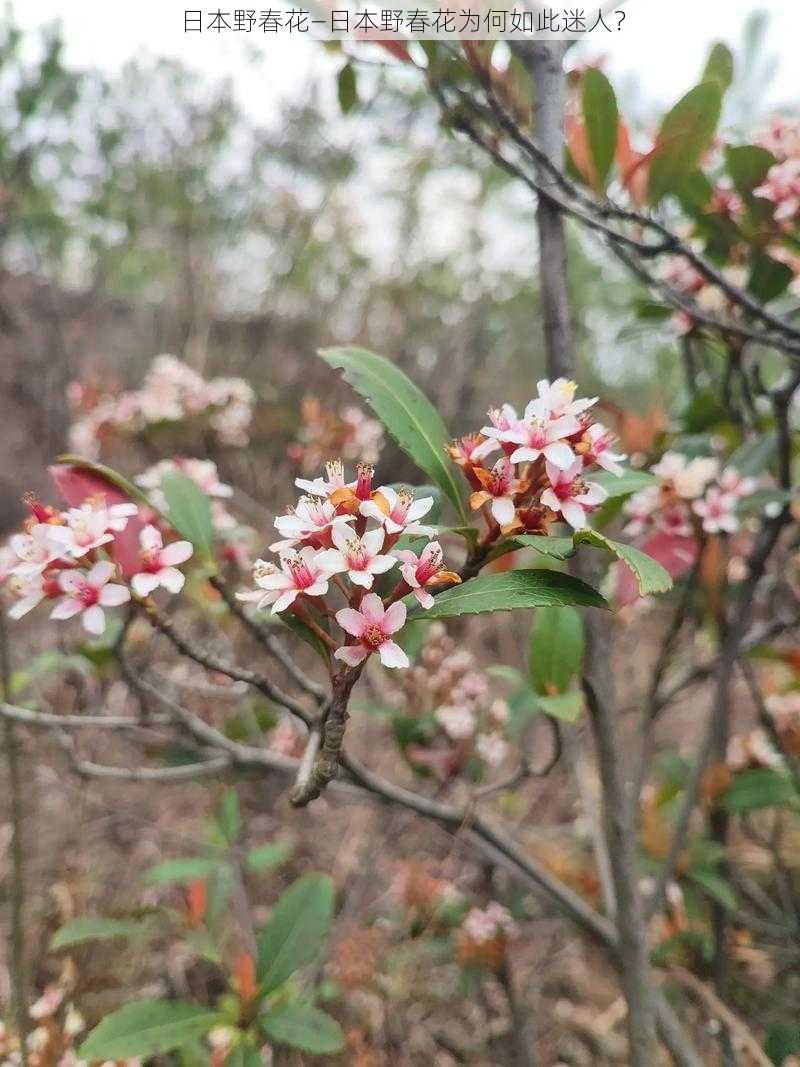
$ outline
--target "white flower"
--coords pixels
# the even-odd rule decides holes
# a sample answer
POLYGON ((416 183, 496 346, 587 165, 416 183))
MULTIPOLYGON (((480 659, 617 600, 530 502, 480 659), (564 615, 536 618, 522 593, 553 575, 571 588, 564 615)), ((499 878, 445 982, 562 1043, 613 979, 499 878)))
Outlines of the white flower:
POLYGON ((431 536, 435 535, 435 528, 420 524, 418 520, 425 516, 434 505, 434 497, 425 497, 415 500, 413 492, 406 489, 395 491, 391 486, 385 486, 378 489, 371 499, 362 502, 359 508, 361 515, 372 518, 381 523, 389 534, 405 533, 410 535, 431 536))
POLYGON ((475 740, 475 749, 478 755, 493 767, 499 766, 509 753, 509 745, 500 735, 493 733, 491 734, 480 734, 475 740))
POLYGON ((583 466, 581 459, 577 459, 567 470, 562 470, 548 462, 545 467, 551 486, 542 493, 541 500, 543 505, 562 515, 565 521, 575 529, 584 528, 587 524, 586 515, 607 498, 607 492, 599 485, 584 481, 581 477, 583 466))
POLYGON ((445 705, 438 708, 435 713, 435 717, 449 737, 455 740, 465 740, 473 736, 476 726, 475 716, 471 710, 464 706, 457 706, 445 705))
POLYGON ((551 382, 545 378, 537 383, 538 398, 530 402, 526 410, 525 418, 554 419, 564 416, 578 416, 597 402, 598 397, 574 399, 577 386, 575 382, 564 378, 558 378, 551 382))
POLYGON ((127 587, 116 584, 107 584, 115 571, 115 565, 108 561, 102 561, 95 564, 87 574, 75 570, 63 571, 59 574, 58 583, 62 591, 67 595, 58 601, 50 615, 51 619, 69 619, 81 613, 84 628, 93 635, 101 634, 105 628, 105 615, 102 608, 121 605, 130 599, 130 592, 127 587))
POLYGON ((391 556, 379 554, 384 541, 385 535, 382 529, 371 530, 359 538, 349 530, 339 526, 332 529, 332 540, 336 547, 320 553, 319 558, 320 565, 331 574, 346 573, 353 583, 368 589, 372 587, 375 575, 385 573, 395 564, 396 560, 391 556))
POLYGON ((307 546, 298 553, 287 553, 280 558, 280 570, 273 568, 269 570, 263 569, 256 579, 258 586, 267 592, 259 599, 258 607, 262 610, 271 603, 273 613, 279 613, 287 609, 301 594, 312 597, 324 596, 327 592, 330 575, 330 569, 323 564, 322 557, 326 554, 307 546))
POLYGON ((142 570, 132 577, 131 586, 138 597, 146 597, 160 586, 176 595, 183 588, 185 577, 176 565, 186 562, 191 556, 194 550, 192 544, 185 540, 173 542, 164 547, 162 535, 155 526, 149 525, 141 530, 139 537, 141 549, 140 556, 142 570))
POLYGON ((702 520, 703 529, 708 533, 715 534, 723 532, 728 533, 734 533, 739 527, 739 521, 735 512, 738 500, 734 494, 722 492, 718 487, 710 487, 703 499, 693 501, 692 509, 702 520))
POLYGON ((677 495, 684 499, 690 500, 701 496, 708 484, 717 476, 719 469, 719 462, 714 457, 698 457, 691 459, 680 453, 666 452, 658 464, 653 466, 652 472, 673 487, 677 495))
POLYGON ((333 655, 350 666, 356 666, 373 653, 377 651, 383 665, 390 668, 404 668, 409 666, 408 657, 401 647, 391 639, 392 635, 403 627, 406 619, 406 606, 399 600, 385 609, 382 601, 375 593, 369 593, 363 597, 359 610, 344 608, 336 613, 337 622, 349 634, 358 639, 357 644, 341 646, 333 655))
POLYGON ((335 507, 327 500, 316 499, 311 496, 304 496, 290 513, 277 517, 274 521, 274 525, 284 539, 269 546, 271 551, 280 552, 304 541, 311 541, 313 546, 325 547, 330 545, 332 531, 335 527, 346 525, 353 521, 354 515, 337 515, 335 507))
POLYGON ((54 525, 47 523, 33 525, 29 533, 12 535, 9 541, 10 547, 17 557, 18 562, 12 569, 14 573, 24 575, 41 574, 49 564, 62 555, 63 549, 62 545, 53 535, 54 525))

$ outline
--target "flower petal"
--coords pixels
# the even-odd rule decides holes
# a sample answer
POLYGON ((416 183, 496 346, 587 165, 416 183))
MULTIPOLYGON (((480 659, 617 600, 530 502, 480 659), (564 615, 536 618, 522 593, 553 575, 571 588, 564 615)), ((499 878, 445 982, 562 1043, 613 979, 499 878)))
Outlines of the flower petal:
POLYGON ((349 634, 353 636, 360 637, 364 630, 367 623, 365 617, 361 612, 351 608, 343 608, 336 612, 336 619, 340 626, 349 634))
POLYGON ((50 617, 52 619, 62 620, 72 618, 83 610, 83 605, 81 601, 66 596, 58 601, 51 612, 50 617))
POLYGON ((159 555, 160 562, 164 565, 170 567, 186 562, 193 555, 193 545, 188 541, 183 540, 174 542, 163 548, 159 555))
POLYGON ((82 622, 84 629, 89 633, 96 636, 102 634, 105 629, 105 615, 102 608, 98 603, 89 608, 83 613, 82 622))
POLYGON ((160 584, 160 577, 156 574, 142 572, 133 576, 131 580, 131 585, 136 595, 142 598, 149 596, 160 584))
POLYGON ((405 604, 401 601, 397 601, 385 611, 383 618, 382 626, 385 633, 393 633, 400 629, 405 624, 407 612, 405 604))
POLYGON ((384 666, 390 668, 407 668, 409 665, 409 660, 407 655, 399 645, 392 641, 387 640, 380 645, 378 650, 381 661, 384 666))
POLYGON ((130 600, 130 592, 128 588, 120 584, 111 583, 104 586, 100 592, 99 597, 99 603, 103 606, 118 606, 130 600))
POLYGON ((365 646, 359 644, 350 646, 342 646, 334 652, 334 657, 344 662, 348 665, 354 667, 360 664, 366 659, 369 653, 365 646))

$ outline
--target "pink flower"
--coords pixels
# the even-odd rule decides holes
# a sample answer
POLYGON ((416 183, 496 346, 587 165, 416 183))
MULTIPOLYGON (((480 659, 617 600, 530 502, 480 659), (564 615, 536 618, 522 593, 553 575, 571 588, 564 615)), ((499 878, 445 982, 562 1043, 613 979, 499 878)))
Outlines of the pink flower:
POLYGON ((56 526, 49 523, 40 523, 33 526, 28 533, 12 535, 9 541, 10 548, 16 555, 18 562, 12 569, 14 573, 22 575, 40 574, 54 560, 61 556, 63 549, 61 543, 52 536, 56 526))
POLYGON ((434 497, 425 497, 415 500, 413 491, 402 488, 399 492, 388 486, 380 488, 372 498, 361 503, 359 508, 361 515, 372 518, 381 523, 389 534, 405 533, 411 535, 430 536, 435 533, 434 528, 420 524, 418 520, 426 515, 434 505, 434 497))
POLYGON ((511 441, 510 434, 519 431, 521 423, 516 411, 511 405, 506 403, 499 409, 490 409, 487 413, 492 425, 483 427, 481 432, 487 439, 481 447, 482 451, 481 458, 501 445, 507 455, 514 449, 510 447, 511 441))
POLYGON ((427 545, 418 557, 412 550, 398 550, 394 554, 401 562, 400 570, 405 581, 422 607, 428 610, 433 604, 433 597, 424 587, 429 584, 450 583, 454 584, 460 582, 459 576, 453 572, 443 571, 443 556, 441 546, 436 540, 427 545))
POLYGON ((586 515, 606 499, 607 493, 601 486, 582 480, 581 475, 583 464, 581 459, 577 459, 567 470, 562 470, 550 463, 546 463, 546 471, 551 486, 542 493, 541 503, 555 512, 560 513, 565 521, 575 529, 581 529, 587 525, 586 515))
POLYGON ((770 201, 775 204, 774 219, 779 222, 790 221, 800 212, 800 158, 791 158, 770 167, 763 184, 753 190, 753 195, 770 201))
POLYGON ((478 735, 475 742, 476 753, 491 767, 498 767, 507 756, 509 751, 509 743, 497 733, 486 733, 478 735))
POLYGON ((734 494, 724 492, 717 487, 710 487, 703 498, 695 501, 693 505, 693 510, 702 520, 703 529, 708 533, 714 534, 722 532, 733 533, 738 529, 739 523, 735 510, 738 501, 734 494))
POLYGON ((337 515, 335 506, 327 500, 322 500, 309 496, 303 496, 291 513, 275 518, 274 525, 285 539, 270 545, 270 551, 280 552, 303 542, 309 543, 313 547, 327 547, 331 545, 331 536, 333 528, 352 521, 353 515, 337 515))
POLYGON ((574 460, 574 452, 564 439, 578 433, 582 427, 579 421, 573 414, 561 415, 553 418, 545 409, 542 401, 535 400, 530 402, 526 408, 524 421, 506 435, 507 440, 521 445, 511 453, 510 460, 515 463, 519 462, 534 461, 543 456, 549 462, 565 470, 574 460))
POLYGON ((66 525, 54 526, 52 536, 54 540, 62 545, 64 555, 74 558, 80 558, 95 549, 114 540, 114 533, 123 531, 130 517, 137 514, 138 508, 135 503, 117 504, 107 508, 89 502, 78 507, 69 509, 65 515, 66 525))
POLYGON ((758 483, 755 478, 742 476, 735 468, 729 467, 724 470, 718 479, 719 485, 723 492, 732 494, 741 499, 751 494, 756 490, 758 483))
POLYGON ((484 911, 475 907, 469 911, 462 924, 462 929, 471 940, 480 943, 491 940, 499 936, 514 937, 517 931, 517 927, 509 911, 497 902, 491 902, 484 911))
POLYGON ((457 741, 471 738, 475 732, 476 724, 474 713, 466 706, 443 705, 436 710, 435 717, 447 735, 452 739, 457 741))
POLYGON ((406 606, 399 600, 386 609, 377 594, 371 593, 364 596, 359 609, 343 608, 336 613, 337 622, 349 634, 358 639, 358 644, 342 646, 333 655, 350 666, 356 666, 361 663, 371 654, 377 651, 384 666, 401 668, 410 666, 408 657, 399 645, 391 639, 391 635, 401 629, 406 620, 406 606))
POLYGON ((371 588, 376 574, 386 573, 396 562, 392 556, 378 554, 384 542, 385 535, 382 529, 373 530, 366 533, 360 538, 348 529, 339 526, 332 529, 332 539, 335 547, 319 554, 319 563, 329 574, 346 573, 352 583, 367 588, 371 588))
POLYGON ((577 416, 595 404, 598 397, 574 399, 577 386, 575 382, 564 378, 557 378, 552 383, 547 379, 540 380, 537 384, 538 397, 529 403, 525 412, 525 419, 557 419, 563 416, 577 416))
POLYGON ((619 477, 623 474, 623 469, 619 464, 627 458, 624 454, 616 453, 612 451, 617 439, 612 433, 599 423, 594 423, 588 427, 581 442, 577 447, 577 451, 582 454, 585 469, 595 464, 619 477))
POLYGON ((480 463, 489 454, 497 449, 498 444, 495 440, 485 438, 482 434, 474 433, 453 441, 446 449, 451 458, 459 467, 468 468, 480 463))
POLYGON ((271 603, 273 613, 279 613, 285 610, 301 595, 312 597, 324 596, 327 592, 331 569, 325 566, 321 558, 327 554, 306 546, 298 553, 288 553, 280 558, 280 571, 268 564, 262 568, 261 574, 256 576, 256 581, 260 588, 266 591, 259 601, 258 607, 262 610, 271 603))
POLYGON ((141 530, 139 538, 141 548, 140 557, 142 569, 131 578, 131 585, 135 593, 140 597, 146 597, 160 586, 175 594, 183 588, 185 577, 176 567, 190 558, 193 552, 193 545, 186 540, 173 542, 164 547, 162 536, 156 527, 148 525, 141 530))
POLYGON ((118 606, 130 600, 130 592, 127 587, 117 584, 108 584, 116 569, 114 564, 109 561, 102 561, 95 564, 88 573, 73 570, 60 572, 58 583, 62 591, 68 595, 58 601, 50 615, 50 619, 68 619, 82 613, 82 623, 85 630, 94 635, 103 633, 105 626, 104 607, 118 606))
POLYGON ((510 458, 503 456, 489 472, 483 468, 475 468, 474 473, 483 488, 471 494, 470 505, 473 510, 477 510, 491 500, 491 511, 495 520, 501 527, 510 525, 514 520, 515 514, 514 496, 524 488, 522 484, 514 475, 514 468, 510 458))
POLYGON ((296 486, 309 494, 322 497, 327 497, 338 489, 355 487, 355 482, 346 483, 344 477, 344 468, 341 460, 332 460, 326 464, 327 479, 320 477, 313 480, 298 478, 295 482, 296 486))

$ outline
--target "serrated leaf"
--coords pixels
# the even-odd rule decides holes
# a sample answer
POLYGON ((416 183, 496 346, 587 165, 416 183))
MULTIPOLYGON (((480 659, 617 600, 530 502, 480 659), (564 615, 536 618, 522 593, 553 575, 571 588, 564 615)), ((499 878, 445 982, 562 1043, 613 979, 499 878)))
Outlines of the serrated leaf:
POLYGON ((581 83, 582 112, 587 133, 588 144, 596 180, 596 190, 601 191, 605 188, 616 151, 618 126, 618 108, 614 90, 606 76, 597 68, 592 67, 587 70, 583 76, 581 83))
POLYGON ((140 920, 93 917, 81 917, 68 922, 55 932, 50 941, 50 950, 55 951, 80 945, 91 941, 130 937, 139 934, 144 926, 140 920))
POLYGON ((512 537, 515 546, 532 548, 539 554, 563 561, 572 557, 576 551, 571 537, 548 536, 525 534, 512 537))
POLYGON ((537 693, 544 695, 564 694, 581 666, 584 648, 583 624, 579 613, 572 607, 553 607, 538 609, 529 642, 529 673, 532 684, 537 693))
POLYGON ((610 540, 597 531, 589 529, 575 531, 574 540, 576 545, 587 544, 610 552, 627 565, 636 579, 641 596, 665 592, 672 588, 672 578, 666 569, 654 559, 641 550, 626 544, 610 540))
POLYGON ((325 1012, 310 1004, 296 1002, 267 1010, 261 1017, 260 1022, 265 1035, 272 1041, 319 1055, 340 1052, 344 1047, 344 1036, 338 1022, 325 1012))
POLYGON ((530 608, 576 604, 584 606, 607 607, 605 599, 587 584, 570 575, 554 571, 530 569, 480 576, 439 593, 430 609, 414 608, 409 618, 443 618, 463 615, 530 608))
POLYGON ((656 140, 656 147, 651 160, 648 179, 648 197, 651 204, 657 203, 666 195, 676 190, 682 178, 696 169, 703 155, 711 145, 719 120, 721 108, 721 94, 719 86, 713 82, 705 82, 693 88, 679 100, 663 119, 656 140))
POLYGON ((178 470, 165 475, 161 483, 161 488, 167 504, 167 519, 174 528, 192 543, 199 557, 205 561, 212 559, 213 531, 211 508, 209 498, 194 481, 178 470))
POLYGON ((164 861, 148 869, 143 876, 143 881, 147 884, 183 884, 207 878, 212 874, 219 865, 219 861, 200 857, 188 857, 164 861))
POLYGON ((313 961, 318 954, 327 935, 333 914, 334 892, 332 880, 327 875, 309 874, 300 878, 280 897, 267 924, 258 937, 258 975, 264 993, 268 993, 280 986, 298 969, 313 961))
POLYGON ((292 851, 292 845, 287 842, 276 842, 254 848, 247 853, 245 860, 247 867, 254 871, 261 871, 278 866, 288 858, 292 851))
POLYGON ((700 82, 715 82, 723 93, 729 88, 733 80, 734 68, 734 59, 731 51, 723 42, 716 42, 711 49, 700 82))
POLYGON ((579 690, 547 696, 536 696, 537 707, 552 717, 568 723, 575 723, 580 717, 584 708, 584 696, 579 690))
POLYGON ((459 485, 445 449, 449 439, 448 431, 440 415, 414 383, 397 367, 385 358, 361 348, 344 347, 322 350, 319 354, 332 367, 342 370, 346 380, 369 404, 399 445, 442 490, 452 502, 464 524, 468 522, 459 485))
POLYGON ((147 1057, 164 1054, 198 1038, 223 1021, 220 1013, 210 1011, 205 1007, 193 1004, 155 1000, 142 1000, 124 1006, 105 1018, 89 1035, 78 1050, 78 1058, 89 1061, 123 1060, 133 1057, 147 1057))

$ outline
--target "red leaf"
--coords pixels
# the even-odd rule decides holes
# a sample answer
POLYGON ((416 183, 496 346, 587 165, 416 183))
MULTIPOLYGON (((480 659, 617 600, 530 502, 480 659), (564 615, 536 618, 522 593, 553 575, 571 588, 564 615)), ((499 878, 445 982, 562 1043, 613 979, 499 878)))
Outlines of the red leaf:
MULTIPOLYGON (((654 535, 638 548, 663 566, 672 578, 678 578, 689 570, 696 560, 698 549, 697 543, 692 537, 681 537, 662 532, 654 535)), ((633 603, 640 595, 635 577, 629 567, 623 564, 616 564, 616 596, 621 605, 633 603)))
MULTIPOLYGON (((88 498, 102 498, 107 505, 129 502, 130 498, 119 488, 96 472, 65 464, 50 465, 48 470, 59 492, 68 505, 79 508, 88 498)), ((109 553, 120 568, 124 577, 129 578, 140 569, 139 535, 146 523, 141 512, 129 518, 124 530, 116 534, 115 539, 109 546, 109 553)))

